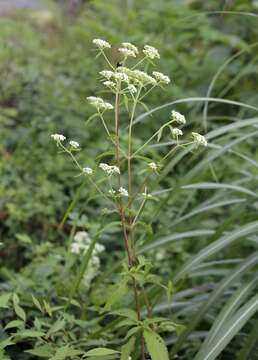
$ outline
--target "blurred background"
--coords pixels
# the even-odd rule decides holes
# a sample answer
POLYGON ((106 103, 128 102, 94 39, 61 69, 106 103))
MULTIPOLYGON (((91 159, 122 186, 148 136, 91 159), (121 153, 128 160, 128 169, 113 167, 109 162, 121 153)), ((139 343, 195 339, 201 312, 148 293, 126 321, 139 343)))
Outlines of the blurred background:
MULTIPOLYGON (((57 132, 78 141, 86 151, 78 156, 86 163, 91 163, 98 154, 106 150, 102 128, 98 126, 85 127, 85 121, 93 113, 85 99, 89 95, 101 94, 97 72, 103 69, 102 60, 96 60, 92 44, 92 38, 103 38, 113 44, 129 41, 140 47, 147 43, 159 48, 161 56, 158 69, 171 77, 172 85, 163 90, 155 90, 147 100, 147 106, 150 108, 179 99, 190 99, 174 106, 176 110, 186 115, 188 129, 205 134, 233 124, 232 131, 223 133, 209 149, 209 156, 178 159, 167 168, 162 183, 163 187, 172 187, 183 177, 183 184, 206 182, 230 184, 227 192, 220 187, 202 191, 197 187, 190 193, 182 190, 179 196, 167 197, 162 204, 160 217, 155 224, 155 234, 150 235, 153 240, 174 232, 186 232, 202 228, 198 241, 176 242, 167 251, 173 255, 173 264, 168 257, 158 271, 168 275, 179 265, 211 240, 217 239, 224 231, 257 219, 257 184, 258 168, 257 125, 233 127, 237 121, 257 117, 258 97, 258 75, 257 71, 258 53, 258 0, 58 0, 54 1, 32 0, 0 0, 0 207, 0 241, 5 244, 0 248, 3 288, 13 286, 17 288, 37 288, 38 281, 44 276, 58 273, 58 258, 43 259, 45 255, 62 248, 75 221, 80 229, 90 222, 94 227, 95 202, 86 207, 87 189, 83 189, 80 199, 69 216, 62 232, 58 231, 58 227, 82 179, 74 177, 74 167, 67 158, 58 154, 50 139, 50 134, 57 132), (229 202, 224 206, 215 206, 213 212, 192 216, 185 222, 179 221, 170 228, 171 221, 196 208, 198 204, 208 205, 225 199, 229 202), (205 111, 204 101, 191 101, 190 98, 208 96, 218 99, 227 99, 229 102, 209 102, 205 111), (41 268, 35 273, 36 259, 41 268)), ((168 109, 164 109, 136 132, 139 139, 146 138, 167 120, 168 109)), ((252 252, 257 244, 257 235, 233 248, 224 256, 236 259, 252 252)), ((43 287, 46 295, 56 287, 55 281, 49 280, 43 287)), ((112 249, 120 250, 115 237, 110 235, 108 246, 112 249)), ((115 64, 120 58, 115 49, 110 56, 115 64)), ((218 272, 210 275, 213 280, 222 275, 218 272)), ((194 283, 202 284, 202 278, 198 278, 194 283)))

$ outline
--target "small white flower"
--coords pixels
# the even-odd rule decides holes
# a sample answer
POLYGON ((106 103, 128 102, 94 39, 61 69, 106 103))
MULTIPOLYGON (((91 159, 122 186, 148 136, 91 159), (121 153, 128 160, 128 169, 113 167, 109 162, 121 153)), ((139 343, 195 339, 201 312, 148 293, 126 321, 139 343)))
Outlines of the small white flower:
POLYGON ((137 80, 135 81, 142 83, 140 84, 146 85, 150 83, 150 84, 155 85, 157 82, 153 77, 142 71, 138 70, 133 70, 129 75, 132 79, 133 80, 137 80))
POLYGON ((103 84, 108 87, 114 89, 116 87, 116 83, 112 81, 105 81, 103 84))
POLYGON ((133 94, 137 92, 137 88, 133 85, 132 84, 128 85, 128 91, 132 94, 133 94))
POLYGON ((113 175, 115 173, 120 174, 120 169, 116 166, 111 166, 105 163, 100 163, 99 165, 99 169, 100 168, 109 175, 113 175))
POLYGON ((152 162, 148 164, 149 168, 154 171, 157 171, 158 169, 158 165, 154 162, 152 162))
POLYGON ((136 54, 137 54, 139 53, 138 48, 134 45, 128 42, 123 42, 122 45, 123 47, 128 49, 132 51, 136 54))
POLYGON ((75 148, 75 149, 80 147, 79 143, 75 141, 72 140, 68 143, 72 146, 71 147, 75 148))
POLYGON ((88 175, 92 175, 93 173, 93 169, 89 167, 84 167, 82 170, 84 171, 82 172, 88 175))
POLYGON ((87 97, 87 99, 91 105, 98 109, 99 110, 111 110, 113 109, 113 105, 109 103, 104 101, 102 98, 98 97, 97 97, 89 96, 91 97, 87 97))
POLYGON ((128 197, 128 191, 122 187, 120 187, 118 191, 121 196, 128 197))
POLYGON ((127 48, 119 48, 118 51, 122 53, 125 57, 136 57, 136 53, 134 51, 127 48))
POLYGON ((159 59, 160 57, 160 55, 157 49, 151 46, 147 45, 145 45, 144 48, 143 52, 148 58, 152 59, 157 58, 159 59))
POLYGON ((171 112, 172 121, 173 120, 179 123, 179 124, 183 124, 184 125, 186 123, 185 116, 181 114, 180 113, 173 110, 171 112))
POLYGON ((51 136, 54 140, 55 141, 61 142, 65 140, 66 138, 64 135, 60 134, 52 134, 51 136))
POLYGON ((201 145, 206 147, 208 144, 208 143, 204 136, 198 133, 192 132, 192 136, 194 141, 197 145, 201 145))
POLYGON ((116 80, 127 82, 129 81, 129 79, 127 75, 128 74, 126 74, 123 72, 115 72, 113 76, 116 80))
POLYGON ((110 195, 114 196, 116 194, 115 190, 111 189, 108 191, 110 195))
POLYGON ((111 45, 106 41, 102 39, 94 39, 93 42, 93 44, 97 45, 100 49, 109 48, 111 48, 111 45))
POLYGON ((169 84, 171 80, 170 79, 167 75, 164 75, 164 74, 160 72, 155 72, 155 71, 152 73, 156 80, 161 83, 169 84))
POLYGON ((172 135, 174 138, 178 138, 178 136, 182 136, 183 134, 183 133, 180 129, 176 128, 173 128, 171 131, 172 135))
POLYGON ((100 72, 100 76, 101 75, 107 79, 110 80, 114 74, 114 72, 109 70, 104 70, 100 72))

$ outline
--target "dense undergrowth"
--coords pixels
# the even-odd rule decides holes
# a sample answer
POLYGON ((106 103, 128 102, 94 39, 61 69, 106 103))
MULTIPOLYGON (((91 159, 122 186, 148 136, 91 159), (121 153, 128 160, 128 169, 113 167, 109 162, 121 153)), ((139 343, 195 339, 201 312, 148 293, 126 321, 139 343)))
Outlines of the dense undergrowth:
MULTIPOLYGON (((160 171, 158 187, 154 188, 159 201, 148 201, 139 233, 138 252, 152 260, 153 272, 170 286, 171 298, 151 284, 145 288, 151 302, 153 315, 168 318, 176 324, 159 330, 167 344, 171 358, 204 360, 219 359, 255 360, 257 356, 257 252, 258 208, 257 189, 258 163, 257 140, 258 129, 257 82, 257 6, 255 1, 238 1, 234 3, 190 1, 88 1, 77 18, 67 19, 57 12, 50 14, 20 13, 0 18, 1 34, 0 66, 1 72, 0 96, 1 156, 0 210, 1 268, 0 302, 1 310, 0 344, 3 359, 29 360, 44 357, 50 359, 79 359, 88 351, 99 346, 120 351, 128 339, 115 310, 128 309, 121 315, 130 322, 134 305, 130 292, 111 307, 112 315, 101 312, 118 283, 124 256, 119 222, 106 220, 102 202, 74 171, 74 167, 67 157, 59 155, 50 139, 51 134, 60 132, 70 139, 76 139, 86 151, 77 154, 79 162, 93 165, 98 155, 110 150, 103 138, 103 130, 99 122, 85 124, 92 111, 85 98, 91 95, 106 96, 95 75, 105 66, 101 59, 96 59, 91 43, 94 37, 104 38, 117 45, 126 40, 141 46, 148 43, 160 49, 161 57, 158 68, 172 79, 172 86, 152 92, 136 115, 135 142, 138 147, 168 120, 168 114, 173 109, 182 112, 187 120, 185 131, 197 131, 206 135, 209 147, 190 153, 189 149, 176 153, 160 171), (93 280, 84 281, 83 272, 87 258, 71 253, 71 245, 77 232, 77 238, 88 232, 91 238, 98 232, 100 222, 107 227, 97 240, 106 248, 99 248, 93 280)), ((148 156, 158 163, 172 141, 168 133, 159 142, 148 147, 148 156)), ((138 338, 135 344, 129 342, 128 348, 135 346, 136 352, 131 354, 133 360, 139 358, 138 338)), ((112 64, 120 61, 119 51, 111 50, 112 64)), ((148 315, 143 296, 141 300, 143 318, 148 315)), ((120 353, 102 356, 102 359, 117 358, 120 353)), ((136 184, 141 182, 140 163, 138 173, 136 184)), ((126 111, 120 116, 126 118, 126 111)))

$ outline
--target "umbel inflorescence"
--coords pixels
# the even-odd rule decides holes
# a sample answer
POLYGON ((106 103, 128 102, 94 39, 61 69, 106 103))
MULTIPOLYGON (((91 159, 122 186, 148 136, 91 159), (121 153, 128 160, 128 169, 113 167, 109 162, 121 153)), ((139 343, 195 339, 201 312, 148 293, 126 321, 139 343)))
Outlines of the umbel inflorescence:
MULTIPOLYGON (((184 141, 182 128, 186 123, 185 116, 172 109, 168 115, 166 120, 152 136, 144 141, 136 149, 136 143, 139 144, 139 139, 134 142, 134 122, 139 104, 141 109, 148 94, 156 88, 167 86, 171 83, 170 77, 161 71, 148 71, 160 57, 159 51, 152 46, 146 45, 140 50, 135 45, 125 41, 119 46, 117 51, 121 58, 118 66, 113 65, 107 53, 112 49, 111 44, 105 40, 95 38, 92 43, 96 46, 98 55, 102 55, 108 67, 99 72, 100 79, 104 90, 108 95, 108 99, 104 99, 96 94, 87 97, 88 104, 95 109, 95 113, 88 119, 87 124, 98 118, 105 132, 110 148, 107 156, 100 154, 101 161, 92 162, 89 158, 84 164, 80 164, 76 155, 81 149, 80 144, 73 139, 68 141, 63 134, 52 134, 51 136, 61 150, 70 156, 78 170, 80 175, 85 176, 92 188, 102 197, 104 201, 112 206, 120 220, 125 252, 127 259, 128 272, 125 276, 125 295, 127 285, 132 287, 137 317, 137 321, 141 322, 140 290, 144 285, 139 274, 137 278, 137 271, 142 271, 147 263, 142 256, 137 256, 137 224, 141 224, 146 202, 150 200, 156 200, 149 190, 149 179, 154 176, 159 177, 160 170, 166 161, 176 149, 189 147, 207 146, 207 141, 204 136, 192 131, 190 140, 184 141), (171 139, 169 147, 165 155, 161 154, 158 162, 153 161, 149 154, 148 147, 152 142, 169 135, 171 139), (146 174, 140 184, 136 182, 134 175, 134 166, 137 158, 137 167, 141 161, 142 167, 142 174, 146 174), (121 114, 122 106, 126 111, 121 114), (111 113, 114 120, 110 122, 111 113)), ((91 241, 87 232, 77 234, 72 245, 72 253, 79 254, 87 250, 91 241)), ((84 278, 88 285, 101 266, 97 254, 105 249, 99 243, 93 255, 88 277, 84 278)), ((143 297, 146 302, 146 308, 151 309, 151 302, 145 293, 143 297)), ((144 339, 141 343, 141 360, 145 359, 144 339)), ((152 281, 153 277, 149 277, 148 283, 152 281)), ((156 279, 153 285, 157 285, 156 279)))

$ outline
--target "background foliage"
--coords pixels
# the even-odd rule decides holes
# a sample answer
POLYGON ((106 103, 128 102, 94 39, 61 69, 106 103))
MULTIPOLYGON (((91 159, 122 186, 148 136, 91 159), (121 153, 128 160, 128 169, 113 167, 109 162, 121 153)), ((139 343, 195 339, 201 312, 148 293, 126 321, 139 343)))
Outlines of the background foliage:
MULTIPOLYGON (((50 133, 59 132, 79 141, 86 150, 80 155, 83 162, 91 163, 98 154, 107 150, 100 125, 85 127, 85 120, 92 114, 84 98, 99 91, 95 75, 102 68, 101 62, 94 59, 91 42, 94 37, 104 38, 113 43, 128 41, 141 45, 149 43, 161 50, 160 69, 174 80, 167 91, 156 91, 147 99, 149 109, 181 99, 180 103, 167 106, 142 120, 145 126, 136 125, 139 144, 156 130, 167 120, 168 112, 173 108, 185 114, 189 131, 193 129, 206 134, 210 144, 207 152, 177 154, 161 173, 160 189, 171 189, 160 195, 158 207, 151 203, 147 209, 146 219, 152 219, 139 245, 140 251, 154 258, 155 273, 162 275, 166 282, 173 280, 175 293, 169 303, 162 292, 154 293, 148 289, 155 305, 154 312, 168 317, 186 327, 181 337, 167 331, 165 337, 172 358, 177 353, 180 359, 253 359, 257 359, 257 317, 254 313, 258 306, 257 293, 257 180, 258 174, 257 129, 257 50, 258 18, 256 1, 191 1, 145 0, 139 1, 97 0, 83 2, 79 14, 64 14, 57 5, 44 12, 21 11, 0 17, 1 34, 0 63, 1 73, 0 96, 0 123, 1 181, 0 186, 1 288, 2 324, 0 335, 4 340, 17 329, 14 345, 6 347, 5 359, 34 359, 38 355, 24 351, 34 347, 51 346, 42 350, 47 358, 59 359, 80 357, 76 350, 85 351, 95 346, 119 347, 123 342, 123 331, 98 312, 108 286, 114 281, 117 267, 123 256, 119 228, 114 226, 100 238, 108 251, 101 255, 101 272, 90 289, 80 287, 69 310, 64 311, 64 305, 80 264, 69 253, 69 245, 75 231, 85 229, 94 232, 99 221, 101 205, 97 198, 90 198, 90 189, 83 187, 80 191, 80 197, 61 231, 59 225, 81 182, 80 178, 74 177, 74 168, 67 158, 58 155, 54 146, 50 143, 50 133), (3 329, 11 321, 20 321, 9 328, 3 329), (207 103, 199 98, 216 98, 207 103)), ((166 147, 167 140, 149 149, 153 158, 158 160, 166 147)), ((120 60, 115 50, 112 55, 114 63, 120 60)), ((129 306, 131 299, 126 299, 124 306, 129 306)))

